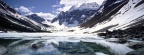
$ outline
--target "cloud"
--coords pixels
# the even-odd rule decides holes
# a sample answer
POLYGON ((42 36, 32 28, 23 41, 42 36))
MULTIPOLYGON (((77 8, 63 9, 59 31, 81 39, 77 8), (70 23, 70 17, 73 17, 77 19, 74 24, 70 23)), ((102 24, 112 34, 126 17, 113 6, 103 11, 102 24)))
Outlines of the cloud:
POLYGON ((53 20, 52 19, 56 16, 50 13, 37 12, 32 12, 32 10, 36 7, 32 7, 34 6, 28 8, 23 6, 18 7, 20 8, 15 8, 15 10, 25 13, 25 15, 29 15, 36 14, 41 17, 45 19, 53 20))
POLYGON ((51 20, 54 19, 55 15, 51 13, 38 12, 34 13, 35 12, 32 12, 25 14, 28 15, 36 14, 41 17, 45 19, 51 20))
POLYGON ((105 0, 61 0, 60 3, 61 4, 69 5, 73 5, 82 3, 86 3, 97 2, 99 5, 103 3, 102 2, 105 0))
POLYGON ((54 5, 51 7, 61 7, 61 5, 54 5))
POLYGON ((72 6, 65 6, 61 8, 56 9, 58 10, 56 11, 65 11, 69 10, 72 6))
POLYGON ((45 19, 47 19, 51 20, 56 16, 50 13, 46 13, 40 12, 38 13, 34 13, 41 17, 45 19))
POLYGON ((27 13, 30 13, 32 11, 28 8, 23 6, 18 7, 20 8, 14 8, 18 11, 25 12, 27 13))

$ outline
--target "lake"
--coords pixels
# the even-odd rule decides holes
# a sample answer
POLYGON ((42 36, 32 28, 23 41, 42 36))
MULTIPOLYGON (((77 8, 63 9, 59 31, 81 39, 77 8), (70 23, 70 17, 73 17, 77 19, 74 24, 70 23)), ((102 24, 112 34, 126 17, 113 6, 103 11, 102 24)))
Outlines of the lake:
POLYGON ((111 42, 112 41, 118 40, 116 38, 106 39, 103 38, 98 36, 95 34, 81 34, 65 33, 0 33, 0 50, 0 55, 124 55, 129 52, 133 50, 128 47, 128 43, 120 44, 121 43, 111 42))

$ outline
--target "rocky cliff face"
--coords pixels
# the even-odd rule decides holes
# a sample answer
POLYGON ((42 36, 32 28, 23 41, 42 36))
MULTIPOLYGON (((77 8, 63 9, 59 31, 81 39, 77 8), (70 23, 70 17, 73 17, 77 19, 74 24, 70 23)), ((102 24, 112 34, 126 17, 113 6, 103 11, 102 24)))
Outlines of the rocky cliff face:
POLYGON ((79 6, 80 7, 74 6, 72 6, 71 9, 65 12, 61 11, 63 12, 60 12, 60 14, 52 20, 52 23, 56 22, 57 21, 58 21, 60 25, 64 25, 70 27, 78 26, 80 24, 84 22, 89 19, 89 17, 93 15, 94 13, 95 15, 95 13, 99 7, 99 5, 95 2, 93 3, 85 3, 79 6))
POLYGON ((41 24, 34 21, 20 14, 15 10, 8 5, 2 1, 0 1, 0 19, 1 17, 0 22, 0 26, 2 29, 3 30, 12 30, 16 31, 29 32, 38 32, 45 31, 45 26, 41 25, 41 24))

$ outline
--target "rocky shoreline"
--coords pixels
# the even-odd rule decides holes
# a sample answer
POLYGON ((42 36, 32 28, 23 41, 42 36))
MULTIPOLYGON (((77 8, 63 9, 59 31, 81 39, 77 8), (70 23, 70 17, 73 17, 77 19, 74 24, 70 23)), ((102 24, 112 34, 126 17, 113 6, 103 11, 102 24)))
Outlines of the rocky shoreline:
POLYGON ((130 48, 134 49, 134 51, 129 52, 125 55, 144 55, 144 43, 142 42, 132 42, 127 46, 130 48))
POLYGON ((135 51, 132 51, 126 54, 127 55, 144 55, 144 42, 143 44, 144 40, 144 26, 134 26, 136 27, 132 27, 124 30, 116 30, 110 31, 108 30, 104 33, 98 33, 98 36, 100 36, 106 39, 111 38, 118 38, 118 41, 116 42, 120 43, 124 43, 128 42, 128 43, 128 47, 134 50, 135 51), (129 42, 128 41, 129 39, 141 41, 142 42, 129 42))
POLYGON ((144 26, 139 26, 135 27, 129 28, 125 30, 119 30, 121 29, 117 30, 113 30, 113 31, 106 30, 106 33, 98 33, 99 36, 106 36, 103 38, 121 38, 130 39, 134 39, 144 41, 144 26))

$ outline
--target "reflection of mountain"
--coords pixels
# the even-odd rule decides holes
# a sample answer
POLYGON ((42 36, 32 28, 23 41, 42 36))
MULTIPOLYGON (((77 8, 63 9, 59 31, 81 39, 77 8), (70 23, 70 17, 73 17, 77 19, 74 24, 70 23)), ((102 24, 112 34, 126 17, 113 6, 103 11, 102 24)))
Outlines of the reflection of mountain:
POLYGON ((97 10, 99 7, 99 5, 95 2, 93 3, 85 3, 79 6, 80 7, 74 6, 72 6, 71 9, 65 12, 62 11, 59 15, 52 20, 52 23, 58 21, 59 21, 60 26, 61 25, 70 26, 70 27, 79 25, 80 24, 89 19, 87 18, 91 16, 97 11, 97 10))
POLYGON ((0 27, 1 29, 6 31, 7 30, 14 30, 18 31, 31 32, 38 32, 45 31, 45 26, 41 25, 41 24, 34 21, 24 16, 23 16, 16 11, 12 8, 2 1, 0 1, 0 27))
POLYGON ((89 47, 85 45, 83 44, 85 43, 79 42, 59 42, 59 45, 58 45, 54 43, 50 43, 61 52, 65 53, 69 55, 72 55, 70 54, 75 55, 95 55, 94 50, 89 47))
POLYGON ((59 45, 55 44, 56 43, 51 43, 54 47, 58 49, 60 52, 65 53, 69 55, 97 55, 94 53, 98 52, 101 52, 105 54, 113 55, 109 50, 109 48, 102 46, 102 45, 90 42, 84 42, 80 41, 82 42, 59 42, 59 45))
MULTIPOLYGON (((40 38, 37 36, 38 37, 33 37, 29 39, 28 37, 28 39, 25 37, 19 37, 21 38, 16 37, 0 38, 0 46, 1 52, 0 50, 0 55, 26 55, 24 54, 33 55, 96 55, 96 53, 100 52, 104 54, 113 55, 109 48, 94 42, 82 42, 84 41, 76 42, 59 41, 61 42, 58 41, 58 44, 55 44, 55 42, 50 43, 44 40, 36 40, 37 38, 40 39, 42 38, 40 38), (38 47, 36 48, 34 48, 33 44, 34 45, 38 45, 34 47, 38 47), (35 39, 32 39, 33 38, 35 39)), ((63 38, 65 38, 64 36, 63 38)), ((55 41, 55 38, 54 39, 55 41)))
POLYGON ((90 27, 95 27, 95 29, 105 29, 105 30, 109 29, 113 30, 114 29, 119 29, 128 28, 132 26, 135 26, 141 24, 139 25, 143 25, 144 21, 143 23, 144 17, 143 19, 144 11, 144 1, 142 0, 109 0, 105 1, 99 9, 100 10, 97 10, 102 12, 97 12, 94 16, 94 17, 89 20, 88 20, 84 23, 79 26, 83 27, 87 27, 85 28, 90 27), (109 27, 111 28, 108 28, 109 27))

